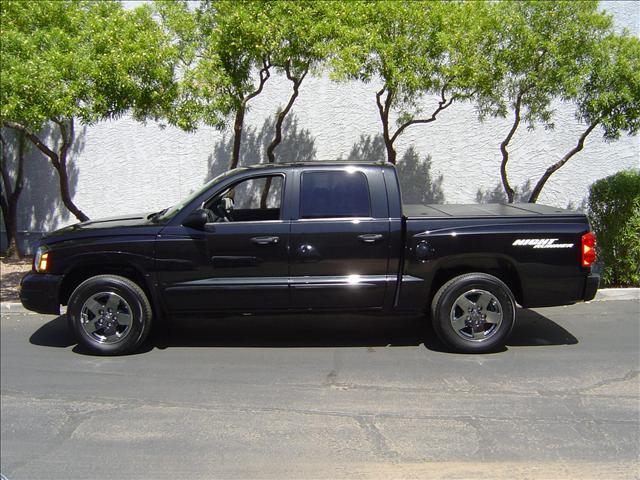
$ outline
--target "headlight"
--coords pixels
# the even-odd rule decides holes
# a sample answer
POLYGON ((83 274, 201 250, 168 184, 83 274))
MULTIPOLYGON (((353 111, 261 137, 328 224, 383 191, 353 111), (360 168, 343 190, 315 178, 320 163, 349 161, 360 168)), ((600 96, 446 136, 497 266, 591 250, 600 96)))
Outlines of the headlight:
POLYGON ((46 272, 49 266, 49 252, 47 246, 41 246, 37 249, 34 261, 35 270, 40 273, 46 272))

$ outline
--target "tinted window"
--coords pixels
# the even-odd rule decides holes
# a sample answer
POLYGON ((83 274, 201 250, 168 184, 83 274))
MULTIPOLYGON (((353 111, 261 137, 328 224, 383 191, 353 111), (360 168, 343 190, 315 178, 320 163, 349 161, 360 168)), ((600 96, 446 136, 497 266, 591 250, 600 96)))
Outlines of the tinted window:
POLYGON ((280 219, 283 176, 273 176, 252 178, 240 182, 234 185, 229 189, 213 198, 205 204, 205 208, 211 210, 218 221, 253 221, 276 220, 280 219), (228 199, 225 205, 221 203, 224 199, 228 199))
POLYGON ((370 201, 367 180, 363 172, 326 171, 328 172, 306 172, 302 174, 300 218, 366 217, 370 217, 370 201))

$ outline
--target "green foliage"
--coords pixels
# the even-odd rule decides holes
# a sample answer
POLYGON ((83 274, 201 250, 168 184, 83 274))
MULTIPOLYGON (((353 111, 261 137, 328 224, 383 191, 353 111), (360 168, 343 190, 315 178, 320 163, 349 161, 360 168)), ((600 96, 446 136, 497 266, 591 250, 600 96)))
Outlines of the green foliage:
POLYGON ((38 1, 27 5, 20 1, 4 1, 1 6, 2 52, 0 60, 0 120, 14 122, 37 132, 47 121, 76 118, 86 123, 120 115, 131 109, 136 118, 155 116, 161 103, 171 95, 173 86, 172 50, 167 43, 162 31, 153 20, 149 8, 141 7, 131 10, 124 10, 119 2, 57 1, 38 1))
POLYGON ((179 84, 179 94, 174 105, 166 112, 169 122, 187 130, 194 130, 200 122, 220 128, 225 127, 229 116, 246 107, 247 101, 260 91, 272 68, 284 71, 286 67, 294 77, 298 77, 310 69, 318 70, 330 53, 333 38, 337 30, 335 12, 345 8, 342 2, 316 2, 308 0, 293 2, 271 1, 204 1, 195 8, 186 1, 158 0, 155 5, 163 26, 171 36, 180 53, 182 78, 179 84))
POLYGON ((548 1, 525 0, 497 2, 495 11, 503 26, 498 37, 499 48, 494 52, 495 68, 502 73, 500 81, 496 86, 493 96, 477 98, 481 119, 488 115, 504 116, 519 104, 522 108, 522 118, 531 129, 539 123, 548 128, 553 128, 553 115, 552 102, 556 99, 570 100, 575 97, 580 87, 581 79, 589 68, 593 50, 611 32, 612 22, 610 16, 599 11, 597 0, 579 1, 548 1))
POLYGON ((246 98, 258 88, 255 71, 266 66, 269 36, 267 26, 264 21, 266 5, 262 2, 240 1, 203 1, 195 7, 187 1, 162 0, 154 3, 161 20, 162 25, 171 37, 179 52, 181 78, 178 84, 178 94, 173 105, 165 112, 168 122, 186 130, 195 130, 200 122, 219 128, 223 128, 229 115, 243 107, 246 98))
POLYGON ((341 80, 354 79, 364 81, 381 80, 387 90, 393 92, 391 107, 398 111, 399 125, 420 117, 423 113, 425 95, 435 94, 457 99, 464 99, 493 92, 493 85, 501 73, 494 68, 491 53, 496 47, 500 26, 494 13, 495 5, 485 2, 408 1, 349 2, 349 12, 342 21, 343 28, 336 57, 332 62, 333 77, 341 80))
POLYGON ((605 139, 612 140, 618 139, 623 131, 631 135, 636 135, 640 127, 640 39, 625 33, 621 35, 612 34, 596 45, 590 59, 586 74, 575 97, 578 107, 577 117, 588 125, 598 123, 603 129, 605 139))
POLYGON ((340 27, 339 21, 341 14, 347 10, 344 2, 319 2, 311 0, 303 0, 295 2, 289 2, 275 1, 266 3, 266 20, 269 24, 270 35, 270 50, 268 54, 271 64, 282 69, 289 63, 292 76, 297 77, 308 70, 313 68, 317 74, 323 65, 332 54, 340 27))
POLYGON ((597 237, 598 258, 604 264, 603 277, 603 283, 607 286, 640 286, 640 171, 634 170, 627 170, 597 181, 591 185, 588 203, 590 220, 597 237))
POLYGON ((0 126, 20 131, 50 160, 58 175, 61 199, 66 207, 82 222, 89 218, 73 202, 70 192, 67 168, 69 151, 74 141, 74 125, 77 119, 86 124, 131 112, 136 119, 159 118, 174 94, 174 49, 152 16, 151 8, 144 6, 125 11, 119 1, 81 1, 63 0, 26 3, 19 1, 3 1, 0 5, 0 35, 2 39, 0 62, 0 126), (57 145, 48 145, 51 139, 38 137, 45 124, 50 124, 59 137, 57 145))

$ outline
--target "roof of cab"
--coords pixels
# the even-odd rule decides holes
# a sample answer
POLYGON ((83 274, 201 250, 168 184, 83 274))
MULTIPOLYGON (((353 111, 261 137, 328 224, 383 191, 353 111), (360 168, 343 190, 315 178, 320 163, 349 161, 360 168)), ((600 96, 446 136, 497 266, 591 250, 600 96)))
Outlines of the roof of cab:
POLYGON ((318 168, 329 167, 334 167, 338 166, 343 167, 353 166, 362 167, 382 167, 393 168, 393 164, 386 162, 373 162, 359 161, 337 160, 330 161, 315 161, 295 162, 259 163, 246 166, 242 168, 253 169, 278 168, 284 167, 288 168, 299 167, 314 167, 318 168))

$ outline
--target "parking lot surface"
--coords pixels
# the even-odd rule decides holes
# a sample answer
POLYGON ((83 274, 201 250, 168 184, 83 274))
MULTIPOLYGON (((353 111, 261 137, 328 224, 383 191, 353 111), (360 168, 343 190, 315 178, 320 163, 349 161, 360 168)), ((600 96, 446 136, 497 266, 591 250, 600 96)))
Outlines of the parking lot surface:
POLYGON ((421 318, 340 315, 236 317, 176 322, 139 354, 115 358, 91 356, 79 351, 66 328, 66 318, 4 312, 1 322, 1 472, 9 479, 218 478, 638 478, 640 457, 640 304, 636 301, 610 301, 520 312, 516 328, 504 351, 483 355, 448 354, 421 318))

